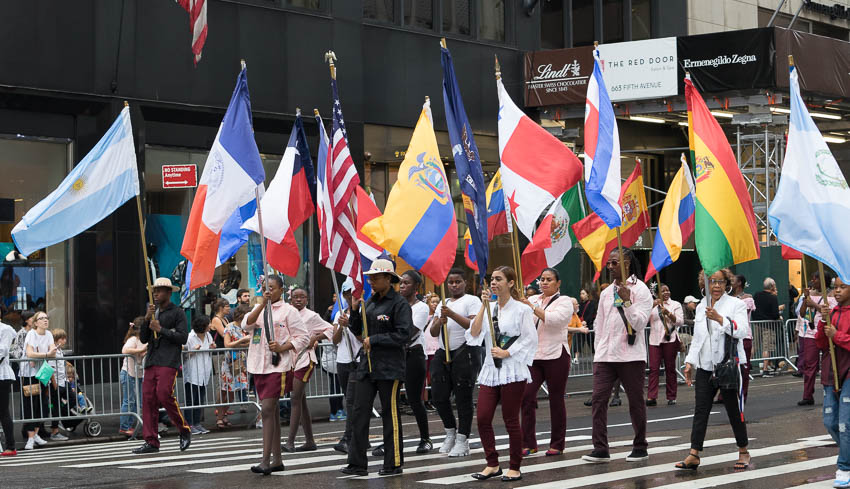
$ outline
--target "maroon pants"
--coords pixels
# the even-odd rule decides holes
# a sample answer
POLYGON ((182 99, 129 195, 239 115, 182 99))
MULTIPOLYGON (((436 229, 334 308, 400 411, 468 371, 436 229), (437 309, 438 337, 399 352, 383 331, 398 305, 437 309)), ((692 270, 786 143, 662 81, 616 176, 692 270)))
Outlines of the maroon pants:
POLYGON ((817 374, 820 362, 820 352, 813 338, 799 338, 800 343, 804 345, 801 354, 801 361, 799 367, 803 371, 804 384, 803 399, 813 400, 817 374))
POLYGON ((526 384, 525 382, 516 382, 496 387, 479 386, 479 394, 477 408, 477 426, 482 445, 484 449, 488 467, 499 467, 499 460, 493 427, 493 419, 497 405, 501 403, 502 416, 509 438, 510 470, 519 470, 522 462, 522 431, 520 423, 520 407, 526 384))
POLYGON ((567 420, 566 416, 565 395, 567 381, 571 365, 570 356, 564 348, 560 357, 556 359, 546 360, 535 360, 530 368, 532 379, 531 384, 526 384, 521 406, 522 420, 523 448, 537 449, 536 430, 537 393, 545 380, 549 393, 549 399, 551 422, 550 448, 561 451, 565 450, 565 436, 567 420))
POLYGON ((648 445, 646 438, 647 423, 646 408, 643 393, 645 362, 641 361, 631 362, 594 362, 593 368, 592 419, 592 438, 594 449, 608 452, 607 423, 608 402, 615 382, 619 379, 627 395, 631 421, 635 435, 633 443, 633 449, 646 449, 648 445))
POLYGON ((152 366, 145 369, 142 391, 143 401, 143 435, 146 442, 152 446, 159 447, 160 443, 157 434, 158 426, 159 408, 163 407, 171 420, 182 434, 188 432, 189 428, 178 405, 174 392, 177 375, 177 369, 161 366, 152 366))
POLYGON ((657 346, 649 345, 649 373, 647 399, 657 399, 658 395, 660 368, 663 359, 666 381, 666 400, 675 400, 677 395, 676 357, 680 344, 678 340, 673 342, 661 343, 657 346))

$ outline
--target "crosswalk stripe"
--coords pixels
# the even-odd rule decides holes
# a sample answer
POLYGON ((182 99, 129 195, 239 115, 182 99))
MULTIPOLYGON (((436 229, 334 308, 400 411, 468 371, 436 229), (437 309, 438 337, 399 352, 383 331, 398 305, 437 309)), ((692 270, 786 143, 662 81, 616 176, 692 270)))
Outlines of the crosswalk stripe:
MULTIPOLYGON (((581 477, 526 486, 522 486, 522 489, 564 489, 575 488, 593 484, 596 485, 619 480, 641 477, 674 471, 672 463, 661 464, 581 477)), ((784 452, 832 444, 832 441, 828 435, 823 435, 821 440, 810 440, 749 450, 751 457, 754 458, 763 455, 771 455, 784 452)), ((701 458, 701 466, 730 462, 738 459, 737 452, 733 453, 701 458)))
MULTIPOLYGON (((758 479, 819 468, 834 465, 836 458, 834 456, 815 459, 753 470, 742 471, 673 484, 658 487, 653 489, 697 489, 713 487, 726 484, 737 483, 748 480, 758 479)), ((828 481, 823 481, 817 484, 817 487, 827 487, 828 481)))
MULTIPOLYGON (((561 460, 552 462, 523 466, 520 471, 524 474, 564 468, 588 464, 580 459, 561 460)), ((446 485, 469 483, 471 479, 469 473, 464 475, 444 477, 435 479, 417 481, 422 483, 446 485)), ((655 454, 668 453, 688 448, 690 443, 649 448, 649 454, 655 454)), ((705 441, 705 446, 718 446, 735 442, 734 437, 705 441)), ((631 439, 618 442, 610 443, 610 447, 625 447, 633 445, 631 439)), ((611 460, 625 459, 629 452, 611 454, 611 460)), ((592 450, 592 445, 573 447, 572 452, 592 450)), ((648 438, 649 442, 661 441, 678 437, 656 437, 648 438)), ((484 462, 476 460, 473 465, 482 466, 484 462)))
POLYGON ((789 486, 784 489, 822 489, 827 488, 832 486, 833 476, 829 475, 826 479, 819 481, 796 486, 789 486))

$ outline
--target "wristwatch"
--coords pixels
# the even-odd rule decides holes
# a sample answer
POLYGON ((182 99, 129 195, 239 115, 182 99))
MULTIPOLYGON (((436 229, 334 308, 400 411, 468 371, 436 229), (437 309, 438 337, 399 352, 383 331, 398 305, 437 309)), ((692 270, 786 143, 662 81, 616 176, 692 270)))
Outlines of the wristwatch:
POLYGON ((632 303, 630 300, 627 300, 623 302, 623 306, 626 308, 631 307, 632 303))

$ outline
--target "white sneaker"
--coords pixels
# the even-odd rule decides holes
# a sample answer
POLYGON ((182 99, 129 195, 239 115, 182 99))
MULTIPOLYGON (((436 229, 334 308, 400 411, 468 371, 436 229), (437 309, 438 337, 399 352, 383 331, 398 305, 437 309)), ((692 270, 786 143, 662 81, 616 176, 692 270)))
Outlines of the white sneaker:
POLYGON ((447 427, 445 438, 440 448, 439 453, 447 454, 450 453, 454 446, 456 441, 457 432, 457 428, 449 429, 447 427))
POLYGON ((457 434, 456 437, 455 443, 453 447, 448 456, 453 458, 456 457, 468 456, 470 453, 468 439, 467 435, 457 434))
POLYGON ((36 433, 34 437, 30 439, 34 441, 37 445, 42 446, 46 445, 48 442, 43 439, 36 433))
POLYGON ((56 433, 51 435, 50 438, 51 441, 66 441, 70 438, 58 432, 56 433))
POLYGON ((24 448, 24 450, 33 450, 34 448, 34 438, 28 438, 28 439, 24 448))
POLYGON ((835 479, 833 483, 833 488, 846 488, 850 487, 850 471, 844 471, 840 469, 836 471, 835 479))

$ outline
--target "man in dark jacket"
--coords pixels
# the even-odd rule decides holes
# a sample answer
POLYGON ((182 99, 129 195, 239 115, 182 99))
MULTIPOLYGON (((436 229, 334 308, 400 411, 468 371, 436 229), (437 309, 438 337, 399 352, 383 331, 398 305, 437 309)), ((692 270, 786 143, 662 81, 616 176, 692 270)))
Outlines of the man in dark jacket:
POLYGON ((148 345, 144 366, 145 371, 142 390, 143 402, 143 431, 145 443, 132 451, 137 454, 155 453, 159 451, 159 442, 157 430, 158 412, 160 406, 165 409, 169 417, 180 431, 180 451, 186 450, 191 442, 190 430, 179 408, 174 392, 174 387, 179 367, 181 363, 182 347, 187 341, 188 331, 185 313, 170 301, 171 293, 180 289, 173 286, 168 278, 157 278, 153 286, 153 296, 156 306, 149 304, 145 320, 140 329, 140 340, 148 345))
POLYGON ((413 327, 411 309, 407 301, 396 292, 392 285, 400 280, 391 261, 378 258, 364 275, 368 276, 373 294, 366 305, 360 299, 355 303, 350 318, 340 315, 339 323, 342 327, 348 325, 352 333, 362 338, 363 348, 356 371, 352 374, 356 378, 352 424, 352 438, 349 444, 348 465, 340 470, 347 475, 367 475, 367 456, 369 424, 373 402, 376 394, 380 396, 382 406, 384 463, 378 475, 396 475, 402 473, 403 454, 402 433, 398 407, 400 385, 405 377, 405 346, 409 339, 413 327), (366 325, 362 319, 361 307, 365 307, 366 325))

